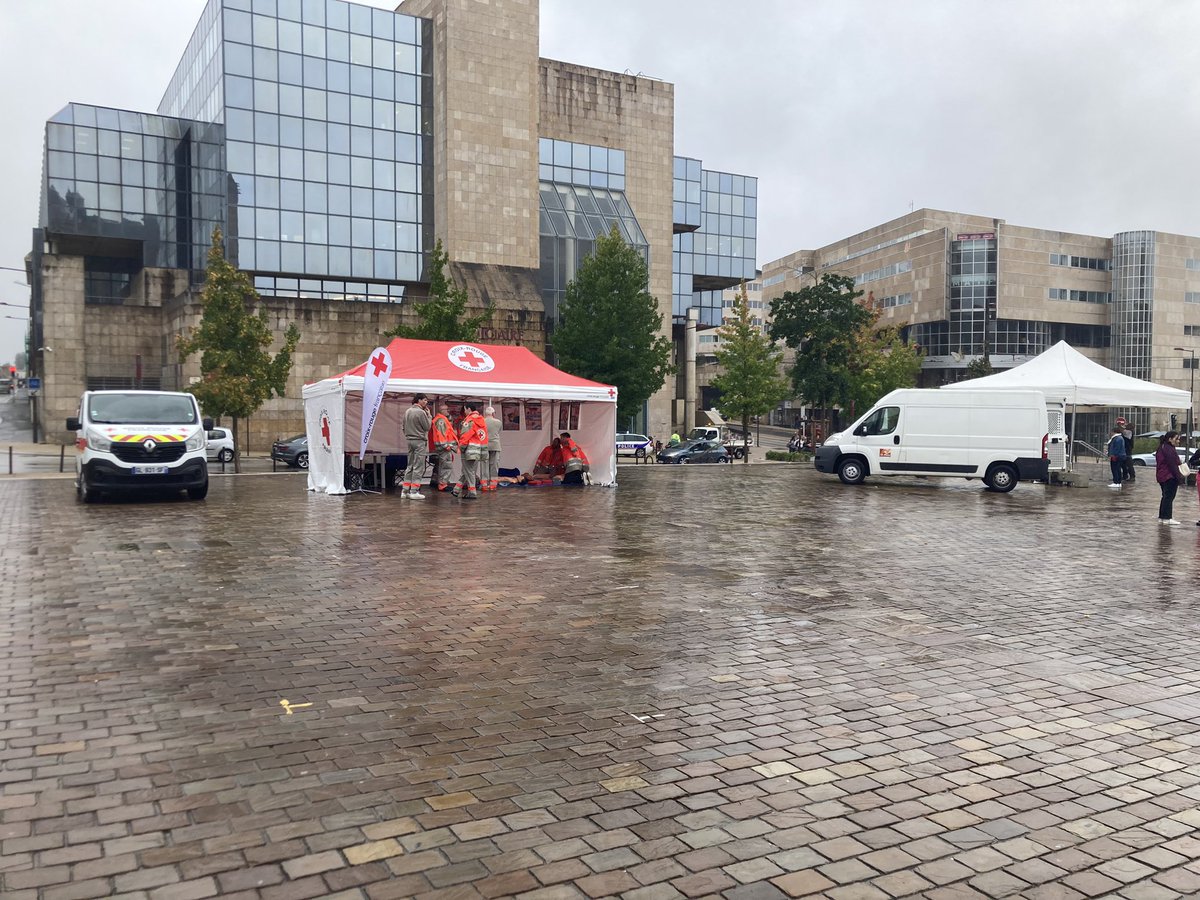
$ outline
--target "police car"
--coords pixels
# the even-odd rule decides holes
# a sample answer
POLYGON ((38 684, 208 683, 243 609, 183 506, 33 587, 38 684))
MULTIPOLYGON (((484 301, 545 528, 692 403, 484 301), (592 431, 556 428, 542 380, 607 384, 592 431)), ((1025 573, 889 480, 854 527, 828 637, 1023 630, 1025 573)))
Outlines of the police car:
POLYGON ((625 455, 643 458, 651 451, 651 441, 649 437, 640 434, 624 433, 619 433, 614 436, 617 456, 625 455))

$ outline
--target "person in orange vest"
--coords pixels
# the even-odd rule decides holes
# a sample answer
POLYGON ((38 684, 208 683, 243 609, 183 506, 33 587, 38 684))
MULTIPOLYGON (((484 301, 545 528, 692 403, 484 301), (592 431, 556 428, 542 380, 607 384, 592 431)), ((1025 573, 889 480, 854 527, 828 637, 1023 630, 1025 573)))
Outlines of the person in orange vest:
POLYGON ((446 491, 450 489, 449 481, 451 473, 454 453, 458 445, 458 437, 449 419, 444 412, 439 411, 433 416, 429 434, 428 443, 430 454, 434 456, 436 463, 436 485, 431 485, 438 491, 446 491))
POLYGON ((534 475, 545 475, 561 478, 564 473, 564 461, 560 438, 556 437, 540 453, 535 463, 534 470, 534 475))
POLYGON ((461 477, 456 493, 465 499, 477 499, 480 486, 480 463, 487 459, 488 447, 488 435, 485 420, 479 412, 479 402, 472 400, 464 401, 464 417, 459 429, 458 438, 459 446, 462 452, 461 477))
POLYGON ((563 484, 584 484, 584 475, 590 470, 590 463, 582 448, 573 440, 569 432, 562 432, 560 437, 564 469, 563 484))

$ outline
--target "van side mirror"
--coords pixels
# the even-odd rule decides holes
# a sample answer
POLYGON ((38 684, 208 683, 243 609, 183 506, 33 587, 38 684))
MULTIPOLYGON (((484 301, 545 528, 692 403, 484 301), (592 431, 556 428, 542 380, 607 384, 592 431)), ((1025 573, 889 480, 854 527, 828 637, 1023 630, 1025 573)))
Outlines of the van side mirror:
POLYGON ((81 429, 81 425, 80 420, 76 417, 69 417, 66 421, 66 430, 71 431, 77 431, 81 429))
POLYGON ((212 418, 204 418, 202 421, 202 426, 205 431, 212 431, 214 427, 214 422, 212 418))
POLYGON ((854 431, 855 436, 863 436, 867 435, 867 428, 865 424, 861 424, 854 431))

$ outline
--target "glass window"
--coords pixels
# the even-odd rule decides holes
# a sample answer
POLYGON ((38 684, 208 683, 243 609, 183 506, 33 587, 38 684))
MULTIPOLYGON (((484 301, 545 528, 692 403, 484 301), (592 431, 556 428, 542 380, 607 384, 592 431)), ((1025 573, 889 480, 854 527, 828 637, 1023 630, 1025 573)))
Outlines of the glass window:
POLYGON ((254 74, 253 69, 253 51, 250 46, 231 42, 226 42, 225 47, 224 62, 226 74, 250 77, 254 74))
POLYGON ((272 49, 277 47, 277 36, 276 21, 272 14, 271 16, 256 14, 253 17, 253 43, 256 47, 272 49))
POLYGON ((306 212, 313 213, 325 213, 327 209, 327 185, 306 181, 304 185, 304 207, 306 212))
POLYGON ((99 180, 104 182, 115 183, 120 182, 120 161, 110 156, 102 156, 98 158, 99 180))
MULTIPOLYGON (((273 81, 264 81, 256 78, 253 82, 253 102, 230 103, 230 105, 252 106, 255 110, 263 112, 278 112, 278 84, 273 81)), ((227 97, 230 82, 244 79, 226 78, 227 97)))
POLYGON ((303 155, 304 159, 304 176, 306 180, 324 183, 327 179, 327 158, 325 153, 317 151, 305 151, 303 155))
POLYGON ((284 146, 299 148, 303 146, 303 120, 294 116, 280 116, 279 121, 279 143, 284 146))
POLYGON ((296 22, 279 20, 278 25, 278 48, 289 53, 300 54, 303 50, 300 24, 296 22))
POLYGON ((257 175, 275 176, 279 174, 279 151, 277 147, 259 144, 254 147, 255 164, 254 170, 257 175))
POLYGON ((329 60, 343 63, 347 63, 350 59, 349 42, 350 36, 342 31, 326 30, 326 55, 329 60))
POLYGON ((350 157, 337 154, 329 154, 327 158, 328 164, 328 180, 331 184, 344 185, 349 184, 350 178, 350 157))
POLYGON ((328 216, 327 219, 329 243, 344 246, 349 246, 351 242, 351 219, 347 216, 328 216))
POLYGON ((303 182, 299 180, 281 179, 280 186, 280 208, 299 211, 303 209, 304 195, 303 182))
POLYGON ((303 53, 313 57, 324 58, 326 50, 325 32, 324 28, 312 25, 303 25, 303 53))

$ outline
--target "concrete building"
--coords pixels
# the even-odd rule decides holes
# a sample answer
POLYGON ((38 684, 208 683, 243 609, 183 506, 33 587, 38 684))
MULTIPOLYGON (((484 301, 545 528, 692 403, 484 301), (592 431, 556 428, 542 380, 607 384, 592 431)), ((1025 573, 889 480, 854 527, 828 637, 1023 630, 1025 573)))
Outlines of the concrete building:
MULTIPOLYGON (((881 314, 881 324, 894 325, 926 351, 920 386, 933 386, 965 378, 968 363, 986 354, 997 370, 1019 365, 1063 339, 1094 360, 1125 374, 1191 391, 1196 350, 1200 351, 1200 238, 1145 231, 1129 231, 1106 237, 1011 225, 1000 219, 935 210, 922 209, 815 250, 801 250, 762 266, 763 298, 768 302, 828 272, 852 276, 881 314)), ((1077 436, 1092 443, 1101 440, 1117 411, 1081 409, 1077 436)), ((1171 425, 1164 411, 1122 410, 1142 431, 1171 425)))
MULTIPOLYGON (((179 361, 174 340, 199 321, 199 290, 213 226, 224 229, 228 256, 253 277, 278 336, 294 321, 303 333, 285 398, 268 402, 251 421, 251 449, 303 428, 298 397, 303 381, 359 363, 386 330, 412 317, 412 302, 428 295, 428 253, 439 238, 449 254, 451 274, 478 307, 494 304, 493 321, 478 334, 481 342, 518 343, 548 354, 559 297, 600 234, 614 227, 649 260, 651 294, 660 299, 665 333, 679 335, 690 306, 704 319, 719 311, 719 291, 755 273, 756 180, 704 169, 699 160, 674 154, 674 88, 672 84, 539 58, 537 0, 405 0, 395 13, 337 0, 210 0, 155 114, 70 103, 46 123, 41 209, 30 258, 32 372, 44 378, 43 416, 54 438, 86 387, 184 389, 199 375, 199 360, 179 361)), ((682 425, 677 385, 668 383, 647 405, 637 427, 662 435, 682 425)))

